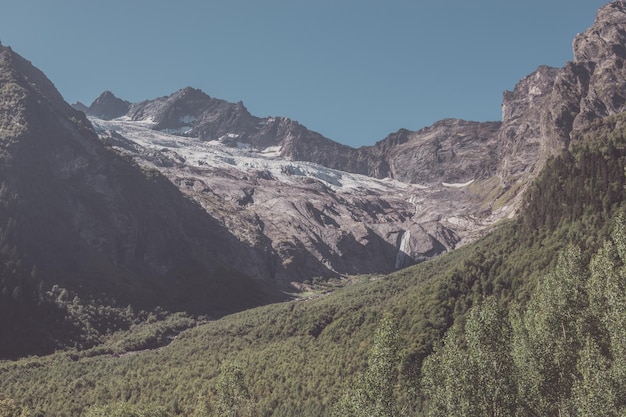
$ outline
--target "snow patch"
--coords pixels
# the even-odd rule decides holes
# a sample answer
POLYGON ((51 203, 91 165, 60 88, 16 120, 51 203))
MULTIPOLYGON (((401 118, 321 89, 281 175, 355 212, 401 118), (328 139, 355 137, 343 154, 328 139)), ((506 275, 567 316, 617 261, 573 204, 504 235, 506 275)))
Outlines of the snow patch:
MULTIPOLYGON (((387 193, 398 195, 403 192, 423 188, 418 185, 413 185, 390 179, 381 180, 361 175, 348 173, 324 167, 310 162, 288 161, 279 157, 280 146, 269 147, 262 151, 255 151, 250 145, 238 141, 233 143, 240 135, 233 133, 228 133, 217 140, 203 141, 193 137, 178 136, 167 132, 152 130, 153 122, 148 120, 134 121, 124 117, 112 120, 103 120, 89 117, 96 130, 116 132, 144 149, 165 154, 175 151, 189 168, 220 168, 240 170, 244 175, 253 171, 266 171, 275 179, 287 184, 299 184, 306 177, 322 182, 335 191, 346 193, 374 192, 387 193)), ((207 171, 206 176, 212 175, 207 171)))
POLYGON ((473 180, 471 180, 465 183, 449 183, 441 182, 442 186, 446 187, 455 188, 461 188, 466 187, 470 185, 475 181, 473 180))
POLYGON ((177 135, 186 135, 190 134, 192 130, 192 126, 181 126, 181 127, 174 129, 162 129, 161 131, 168 134, 177 135))
POLYGON ((259 154, 260 154, 266 157, 278 157, 282 148, 281 146, 271 146, 273 147, 268 147, 260 151, 259 154))
POLYGON ((196 121, 196 117, 189 115, 185 115, 187 116, 182 116, 179 118, 179 122, 186 124, 191 124, 195 122, 196 121))

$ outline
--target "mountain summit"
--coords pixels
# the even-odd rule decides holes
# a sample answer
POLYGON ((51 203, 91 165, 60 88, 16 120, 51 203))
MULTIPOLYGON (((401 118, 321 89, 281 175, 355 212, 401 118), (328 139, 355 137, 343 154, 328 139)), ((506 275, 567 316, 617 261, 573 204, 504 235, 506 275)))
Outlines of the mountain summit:
POLYGON ((103 119, 113 119, 124 115, 128 112, 130 104, 127 102, 118 98, 110 91, 105 91, 85 110, 90 114, 103 119))

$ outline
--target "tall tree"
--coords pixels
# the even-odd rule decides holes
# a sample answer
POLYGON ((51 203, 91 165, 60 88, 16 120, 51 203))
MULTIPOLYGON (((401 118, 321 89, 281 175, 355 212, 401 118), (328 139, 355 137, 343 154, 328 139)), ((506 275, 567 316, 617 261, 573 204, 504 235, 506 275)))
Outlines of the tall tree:
POLYGON ((357 380, 354 386, 341 400, 339 405, 335 411, 336 415, 346 417, 394 417, 400 414, 394 394, 398 376, 399 352, 399 338, 397 324, 397 320, 392 313, 385 312, 377 328, 372 348, 369 354, 366 372, 357 380))
POLYGON ((521 405, 524 415, 559 416, 574 415, 571 399, 571 391, 574 383, 578 378, 577 362, 578 354, 584 342, 582 333, 581 314, 587 306, 587 298, 585 288, 588 272, 583 262, 580 249, 576 247, 569 247, 560 254, 555 270, 547 275, 537 288, 523 314, 517 313, 512 314, 513 340, 513 349, 512 353, 518 373, 518 381, 521 405))
POLYGON ((430 417, 461 416, 468 416, 476 415, 476 409, 473 402, 472 377, 473 371, 469 366, 469 356, 463 346, 460 329, 455 326, 448 330, 442 344, 424 362, 422 369, 422 390, 426 398, 427 414, 430 417))
POLYGON ((574 397, 581 416, 594 409, 594 416, 609 416, 618 415, 618 411, 626 406, 626 270, 625 266, 626 256, 626 238, 623 218, 620 216, 616 222, 611 241, 606 242, 590 262, 590 275, 587 285, 587 291, 590 305, 584 315, 587 319, 585 332, 587 336, 586 344, 580 355, 578 366, 580 377, 575 386, 574 397))
POLYGON ((491 297, 470 310, 463 336, 454 327, 445 337, 443 346, 426 360, 423 369, 423 388, 428 400, 428 416, 509 416, 514 414, 516 407, 516 390, 511 353, 511 330, 506 311, 499 306, 495 298, 491 297))
POLYGON ((500 306, 495 298, 490 297, 477 308, 471 310, 465 330, 467 342, 470 368, 473 372, 472 381, 477 390, 475 400, 479 415, 490 416, 510 416, 514 414, 516 406, 516 389, 513 360, 511 354, 511 329, 507 311, 500 306))
POLYGON ((221 371, 216 384, 217 397, 215 405, 215 416, 224 417, 245 417, 253 415, 253 403, 249 392, 244 380, 245 375, 242 369, 237 363, 228 362, 222 366, 221 371))

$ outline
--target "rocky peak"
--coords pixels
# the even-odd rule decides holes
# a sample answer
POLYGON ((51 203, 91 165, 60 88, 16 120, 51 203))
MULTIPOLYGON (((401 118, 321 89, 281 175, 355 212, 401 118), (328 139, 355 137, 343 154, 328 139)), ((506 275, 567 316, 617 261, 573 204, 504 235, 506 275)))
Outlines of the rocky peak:
POLYGON ((503 93, 502 114, 502 121, 505 126, 513 122, 532 108, 541 104, 541 99, 551 93, 555 78, 560 69, 547 66, 540 66, 538 69, 518 82, 513 91, 506 91, 503 93))
POLYGON ((573 42, 574 62, 578 63, 591 61, 594 62, 613 61, 617 58, 626 59, 626 2, 622 1, 612 1, 598 10, 593 26, 584 32, 577 35, 573 42))
POLYGON ((148 120, 154 122, 154 129, 170 133, 187 136, 197 137, 202 140, 214 140, 230 134, 241 136, 254 129, 258 124, 260 119, 252 116, 241 102, 231 103, 224 100, 213 98, 198 89, 187 87, 169 96, 132 104, 128 114, 132 120, 148 120))
POLYGON ((397 146, 401 145, 405 143, 409 140, 409 136, 415 132, 402 128, 396 132, 389 134, 386 138, 381 141, 377 142, 374 146, 381 150, 383 152, 397 146))
POLYGON ((593 26, 576 37, 573 43, 575 61, 564 69, 563 79, 565 87, 576 85, 577 94, 571 99, 579 99, 579 108, 570 128, 574 130, 578 129, 588 122, 596 118, 618 113, 626 110, 626 1, 614 1, 599 9, 593 26))
POLYGON ((80 101, 77 101, 71 104, 71 106, 75 109, 82 112, 87 114, 89 111, 89 107, 80 101))
POLYGON ((503 113, 503 125, 499 135, 499 154, 502 161, 498 171, 504 186, 508 187, 518 181, 527 181, 539 172, 548 158, 567 148, 579 129, 593 120, 626 110, 626 1, 614 1, 599 9, 593 25, 574 39, 573 44, 574 60, 560 69, 541 67, 532 74, 520 81, 513 92, 505 92, 502 109, 503 113))
MULTIPOLYGON (((26 127, 26 120, 16 123, 16 117, 34 116, 34 111, 26 111, 38 106, 49 108, 62 117, 66 118, 73 117, 79 117, 74 109, 69 106, 55 87, 41 71, 34 67, 32 63, 13 51, 10 46, 0 46, 0 93, 4 97, 0 107, 0 115, 4 120, 0 126, 9 130, 22 129, 26 127)), ((0 130, 0 135, 4 135, 7 131, 0 130)))
POLYGON ((130 107, 130 103, 118 98, 110 91, 105 91, 91 104, 87 110, 87 114, 106 120, 108 120, 123 116, 127 113, 130 107))

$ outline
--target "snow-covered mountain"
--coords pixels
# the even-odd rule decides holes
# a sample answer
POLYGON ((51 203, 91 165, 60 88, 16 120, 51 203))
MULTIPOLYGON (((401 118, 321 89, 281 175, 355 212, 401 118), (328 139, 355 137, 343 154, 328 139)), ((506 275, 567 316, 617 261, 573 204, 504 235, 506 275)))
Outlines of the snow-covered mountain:
MULTIPOLYGON (((266 254, 269 267, 265 270, 246 271, 254 276, 272 280, 283 286, 300 286, 302 282, 315 277, 329 277, 341 274, 386 273, 430 258, 474 238, 500 217, 481 214, 478 206, 469 203, 475 195, 474 182, 421 185, 389 179, 380 179, 333 169, 311 162, 286 159, 279 144, 260 148, 240 140, 240 133, 228 132, 215 139, 202 140, 181 130, 161 129, 153 117, 137 120, 125 116, 110 120, 89 117, 104 142, 119 152, 132 158, 145 169, 156 169, 162 173, 242 241, 266 254)), ((193 120, 194 115, 180 115, 180 120, 193 120)))

